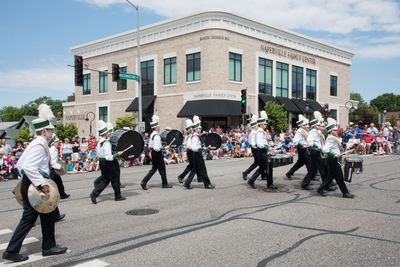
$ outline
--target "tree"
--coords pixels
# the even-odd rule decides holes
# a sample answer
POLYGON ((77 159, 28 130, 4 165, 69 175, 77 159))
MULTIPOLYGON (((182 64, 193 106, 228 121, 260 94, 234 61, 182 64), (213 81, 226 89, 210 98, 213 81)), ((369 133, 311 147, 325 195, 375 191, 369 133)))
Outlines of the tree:
POLYGON ((396 124, 396 118, 394 114, 392 114, 389 121, 391 124, 391 126, 395 126, 396 124))
POLYGON ((376 107, 373 107, 367 104, 359 104, 357 109, 352 113, 350 115, 350 120, 355 123, 358 124, 365 125, 363 124, 368 124, 372 122, 376 124, 377 125, 379 112, 376 107))
POLYGON ((391 112, 395 112, 400 111, 400 95, 396 95, 392 93, 385 93, 375 98, 370 101, 371 106, 372 106, 376 107, 382 114, 385 110, 391 112))
POLYGON ((20 108, 10 106, 6 106, 0 109, 0 117, 3 122, 18 121, 21 119, 24 114, 20 108))
POLYGON ((267 125, 268 128, 274 127, 274 128, 276 132, 280 132, 282 130, 286 131, 288 128, 287 113, 284 109, 284 105, 279 105, 274 102, 270 101, 268 102, 267 102, 264 108, 268 116, 267 125))
POLYGON ((127 116, 117 118, 115 128, 114 126, 114 130, 118 130, 123 128, 124 127, 128 127, 132 129, 133 129, 138 125, 132 122, 136 117, 137 116, 133 116, 125 115, 127 116))
POLYGON ((30 132, 29 128, 26 126, 25 126, 19 131, 18 135, 13 138, 14 142, 14 144, 17 140, 21 140, 23 142, 27 142, 28 140, 28 139, 30 132))
POLYGON ((74 125, 68 125, 64 126, 64 125, 60 123, 55 126, 57 130, 56 134, 57 136, 60 140, 65 140, 63 139, 67 138, 71 141, 72 137, 76 137, 78 134, 78 130, 76 126, 74 125))
POLYGON ((361 95, 359 93, 351 92, 350 95, 350 100, 354 100, 359 101, 359 104, 366 104, 366 103, 363 99, 361 95))

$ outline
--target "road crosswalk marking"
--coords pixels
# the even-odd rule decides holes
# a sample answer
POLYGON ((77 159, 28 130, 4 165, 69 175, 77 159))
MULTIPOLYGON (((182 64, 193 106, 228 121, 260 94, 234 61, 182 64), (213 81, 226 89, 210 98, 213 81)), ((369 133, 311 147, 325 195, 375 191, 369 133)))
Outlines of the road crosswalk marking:
POLYGON ((76 265, 73 266, 76 267, 101 267, 111 265, 103 261, 96 259, 95 260, 89 261, 76 265))
POLYGON ((1 229, 0 231, 0 235, 9 234, 7 233, 12 233, 12 230, 8 229, 1 229))
MULTIPOLYGON (((23 246, 24 245, 32 243, 37 242, 40 240, 34 237, 28 237, 30 238, 25 238, 23 242, 23 246)), ((0 244, 0 250, 5 250, 7 247, 8 243, 4 243, 0 244)))

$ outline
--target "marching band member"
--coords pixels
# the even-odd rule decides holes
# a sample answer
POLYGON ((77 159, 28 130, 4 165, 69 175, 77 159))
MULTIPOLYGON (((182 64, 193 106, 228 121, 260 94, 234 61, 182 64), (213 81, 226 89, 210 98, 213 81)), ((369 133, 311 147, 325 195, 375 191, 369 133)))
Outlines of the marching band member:
MULTIPOLYGON (((212 189, 216 187, 211 184, 208 176, 206 166, 203 159, 202 152, 204 148, 201 143, 200 136, 199 136, 201 129, 201 122, 198 116, 193 116, 193 124, 192 128, 193 128, 195 132, 192 137, 191 141, 190 148, 193 152, 192 153, 194 168, 198 177, 202 180, 206 189, 212 189)), ((188 189, 192 189, 192 187, 190 186, 193 176, 187 178, 183 186, 188 189)))
POLYGON ((178 176, 178 179, 179 183, 183 183, 183 180, 185 176, 190 172, 189 177, 192 177, 189 179, 193 179, 193 177, 196 173, 194 167, 193 158, 192 153, 193 155, 193 151, 190 149, 193 130, 192 128, 193 124, 193 122, 189 119, 186 120, 186 125, 185 129, 186 133, 185 139, 183 144, 186 148, 187 157, 189 162, 187 166, 183 172, 178 176))
POLYGON ((278 189, 273 183, 273 177, 269 174, 267 174, 268 170, 268 151, 271 150, 267 142, 266 132, 264 131, 268 117, 265 111, 260 111, 260 117, 258 120, 258 125, 259 127, 255 135, 255 143, 257 148, 255 153, 255 157, 257 164, 259 168, 252 176, 247 182, 250 187, 256 189, 254 183, 260 173, 263 177, 267 177, 267 188, 272 189, 278 189))
POLYGON ((307 170, 309 170, 310 166, 310 158, 309 153, 307 147, 307 129, 309 121, 309 120, 302 115, 299 115, 299 119, 296 123, 299 128, 297 130, 294 137, 293 141, 294 143, 297 147, 298 154, 298 158, 296 162, 292 167, 285 175, 289 180, 291 180, 294 173, 304 165, 306 165, 307 170))
POLYGON ((150 125, 153 130, 152 134, 150 135, 149 142, 149 148, 151 149, 151 153, 152 167, 150 170, 141 182, 141 186, 144 191, 148 189, 146 186, 148 182, 157 170, 160 173, 162 182, 162 188, 172 188, 172 185, 168 184, 165 165, 162 152, 164 150, 169 148, 169 146, 165 147, 162 146, 161 139, 159 132, 160 128, 158 123, 160 118, 156 115, 152 115, 152 121, 150 125))
POLYGON ((258 119, 256 114, 253 114, 251 119, 250 126, 252 129, 249 135, 248 140, 252 153, 254 160, 254 161, 250 166, 250 167, 243 172, 242 171, 242 176, 244 180, 247 180, 247 175, 254 170, 257 166, 257 164, 255 154, 256 147, 255 136, 258 130, 258 124, 257 119, 258 119))
POLYGON ((120 186, 119 179, 119 173, 115 166, 115 161, 116 157, 122 155, 122 150, 112 155, 111 149, 111 145, 107 138, 108 138, 109 134, 107 126, 104 121, 100 120, 98 123, 98 131, 100 138, 97 144, 96 153, 99 159, 101 174, 103 177, 100 182, 101 183, 96 184, 94 189, 90 195, 91 200, 93 204, 98 203, 96 199, 107 186, 111 182, 114 191, 115 197, 115 201, 125 200, 126 198, 121 196, 120 186))
POLYGON ((338 137, 336 121, 332 118, 328 118, 328 124, 326 129, 329 134, 325 144, 321 150, 328 155, 327 161, 328 167, 329 178, 324 181, 317 190, 318 194, 322 196, 327 196, 323 189, 327 189, 331 183, 333 179, 335 179, 342 193, 344 198, 354 198, 354 195, 349 192, 344 182, 343 178, 343 174, 341 166, 338 161, 338 160, 342 153, 343 149, 341 142, 338 137))
POLYGON ((311 120, 309 124, 312 128, 307 137, 307 143, 308 149, 310 153, 310 158, 311 160, 310 167, 307 174, 304 178, 301 185, 302 189, 309 190, 314 189, 309 185, 312 179, 314 179, 318 171, 320 174, 323 181, 327 180, 326 175, 326 171, 324 162, 321 156, 322 147, 325 143, 325 138, 321 131, 324 125, 324 120, 320 112, 316 111, 315 110, 314 115, 315 119, 311 120))
POLYGON ((32 184, 45 194, 50 193, 50 188, 44 178, 49 178, 51 162, 51 158, 48 146, 48 144, 54 132, 54 127, 50 122, 54 117, 50 107, 42 103, 39 107, 39 118, 32 121, 34 127, 36 132, 37 138, 31 142, 22 155, 17 164, 17 168, 23 176, 21 183, 21 192, 23 204, 23 212, 22 217, 10 241, 6 250, 1 258, 17 262, 28 260, 28 256, 19 253, 23 242, 25 238, 33 226, 38 216, 40 216, 42 232, 42 255, 47 256, 61 254, 66 252, 68 248, 56 246, 55 235, 54 233, 55 229, 56 210, 47 214, 43 214, 36 211, 30 204, 28 197, 28 190, 31 184, 32 184))

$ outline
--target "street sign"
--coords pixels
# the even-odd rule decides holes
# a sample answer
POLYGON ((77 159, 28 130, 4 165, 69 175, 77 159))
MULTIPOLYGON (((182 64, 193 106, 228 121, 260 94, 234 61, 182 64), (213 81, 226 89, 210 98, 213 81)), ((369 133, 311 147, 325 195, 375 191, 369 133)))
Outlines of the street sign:
POLYGON ((134 80, 138 80, 138 75, 135 74, 125 73, 120 72, 119 76, 121 80, 122 79, 127 79, 134 80))
POLYGON ((145 132, 145 122, 139 122, 138 127, 138 132, 141 133, 145 132))

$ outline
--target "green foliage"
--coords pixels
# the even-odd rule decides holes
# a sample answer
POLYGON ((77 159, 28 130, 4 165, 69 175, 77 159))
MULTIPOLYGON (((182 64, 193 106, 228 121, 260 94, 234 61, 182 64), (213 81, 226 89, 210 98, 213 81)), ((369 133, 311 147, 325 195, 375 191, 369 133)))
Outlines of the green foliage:
POLYGON ((375 98, 370 101, 371 106, 373 106, 377 108, 382 114, 385 110, 389 112, 395 112, 400 111, 400 95, 396 95, 392 93, 385 93, 375 98))
POLYGON ((0 118, 1 118, 3 122, 18 121, 22 118, 23 114, 22 110, 19 108, 14 107, 10 106, 6 106, 0 109, 0 118))
POLYGON ((127 115, 127 116, 117 118, 115 128, 114 126, 114 130, 118 130, 123 128, 124 127, 128 127, 132 129, 133 129, 138 125, 132 122, 136 117, 137 116, 131 116, 127 115))
POLYGON ((392 114, 389 121, 391 125, 391 126, 395 126, 396 124, 396 118, 394 114, 392 114))
POLYGON ((352 113, 350 115, 350 121, 360 125, 368 124, 372 122, 376 124, 377 124, 378 120, 378 116, 380 112, 378 111, 376 107, 373 107, 367 104, 359 104, 357 109, 352 113))
POLYGON ((78 134, 78 128, 74 125, 68 125, 64 126, 64 125, 60 123, 55 126, 57 130, 56 134, 57 136, 60 140, 65 140, 63 139, 67 138, 71 141, 72 137, 76 137, 78 134))
POLYGON ((27 142, 28 140, 28 139, 30 132, 29 128, 26 126, 22 128, 21 129, 18 134, 18 135, 13 138, 14 142, 14 144, 17 140, 21 140, 23 142, 27 142))
POLYGON ((350 100, 354 100, 359 101, 360 104, 366 104, 366 103, 363 99, 361 95, 358 93, 351 92, 350 95, 350 100))
POLYGON ((267 125, 267 126, 270 130, 273 126, 276 132, 280 132, 282 130, 286 131, 288 129, 287 112, 283 109, 284 105, 279 105, 274 102, 271 101, 267 102, 264 108, 268 116, 267 125))

